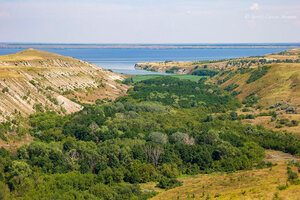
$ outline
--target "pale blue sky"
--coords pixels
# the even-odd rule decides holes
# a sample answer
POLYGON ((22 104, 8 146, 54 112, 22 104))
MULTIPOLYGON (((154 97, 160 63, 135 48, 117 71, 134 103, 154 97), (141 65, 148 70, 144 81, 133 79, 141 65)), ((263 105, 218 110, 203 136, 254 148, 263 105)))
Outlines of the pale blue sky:
POLYGON ((279 42, 300 42, 300 0, 294 0, 84 0, 48 0, 0 0, 0 42, 35 42, 58 43, 250 43, 279 42))

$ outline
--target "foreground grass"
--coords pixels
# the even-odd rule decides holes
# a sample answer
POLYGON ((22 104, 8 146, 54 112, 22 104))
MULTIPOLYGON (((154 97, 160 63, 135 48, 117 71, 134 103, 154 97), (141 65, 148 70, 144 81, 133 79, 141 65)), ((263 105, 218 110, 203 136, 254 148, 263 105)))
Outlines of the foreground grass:
MULTIPOLYGON (((237 172, 228 174, 226 173, 215 173, 206 175, 206 174, 194 176, 182 177, 178 179, 183 182, 183 186, 166 191, 156 188, 155 187, 156 183, 151 183, 142 185, 142 188, 146 190, 155 190, 160 193, 152 199, 154 200, 175 199, 241 199, 267 199, 300 200, 300 185, 290 185, 284 189, 278 187, 281 186, 285 186, 287 182, 287 165, 283 158, 276 161, 277 165, 270 168, 237 172)), ((293 171, 299 174, 294 166, 293 171)), ((270 154, 274 157, 274 151, 270 154)), ((279 155, 275 155, 276 156, 282 157, 279 155)))
MULTIPOLYGON (((201 79, 207 77, 205 76, 188 75, 179 75, 173 74, 175 75, 169 75, 167 76, 175 77, 181 79, 185 79, 197 82, 198 81, 201 79)), ((133 77, 132 78, 132 79, 134 83, 150 79, 160 77, 165 75, 138 75, 133 77)))

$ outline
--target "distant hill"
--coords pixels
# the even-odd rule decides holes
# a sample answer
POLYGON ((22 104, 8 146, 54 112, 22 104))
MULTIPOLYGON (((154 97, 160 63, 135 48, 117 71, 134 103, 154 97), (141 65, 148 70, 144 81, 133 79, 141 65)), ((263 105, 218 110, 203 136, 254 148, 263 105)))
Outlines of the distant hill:
POLYGON ((82 106, 74 102, 79 101, 83 103, 94 103, 97 99, 109 101, 117 97, 126 93, 128 86, 123 85, 117 80, 124 80, 123 76, 104 69, 90 63, 69 57, 62 56, 57 54, 32 49, 28 49, 11 55, 0 56, 0 122, 17 113, 27 115, 35 112, 35 110, 53 110, 62 113, 71 113, 81 110, 82 106), (71 102, 70 98, 76 100, 71 102))
POLYGON ((300 49, 294 49, 290 50, 272 54, 268 54, 264 56, 259 56, 231 59, 212 60, 196 61, 178 62, 174 61, 156 62, 141 63, 137 63, 135 66, 136 69, 151 71, 165 72, 169 73, 182 74, 193 74, 197 75, 202 70, 214 69, 219 70, 225 70, 238 68, 243 67, 249 67, 275 63, 300 63, 300 49))

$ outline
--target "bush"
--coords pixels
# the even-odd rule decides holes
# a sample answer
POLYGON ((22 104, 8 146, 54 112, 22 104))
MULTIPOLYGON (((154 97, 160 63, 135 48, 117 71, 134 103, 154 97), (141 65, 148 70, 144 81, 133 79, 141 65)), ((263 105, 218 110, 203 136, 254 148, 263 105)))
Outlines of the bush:
POLYGON ((162 177, 159 182, 157 186, 157 187, 168 190, 169 189, 171 189, 182 185, 182 182, 178 181, 177 179, 171 178, 162 177))
POLYGON ((9 89, 6 87, 5 86, 2 90, 2 94, 3 93, 9 92, 9 89))
POLYGON ((247 119, 255 119, 255 115, 251 114, 249 114, 244 117, 247 119))
POLYGON ((33 108, 37 111, 35 112, 44 112, 43 106, 42 103, 38 103, 40 104, 34 104, 33 108))
POLYGON ((290 127, 298 126, 299 125, 299 121, 295 120, 291 120, 291 122, 287 124, 286 125, 290 127))
POLYGON ((279 190, 283 190, 287 189, 289 185, 288 184, 287 182, 286 184, 282 185, 278 185, 277 187, 279 190))
POLYGON ((288 170, 288 180, 291 181, 296 180, 298 178, 298 174, 290 170, 288 170))
POLYGON ((242 112, 249 112, 251 110, 247 108, 244 108, 243 107, 242 112))
POLYGON ((28 81, 34 86, 36 86, 36 82, 33 80, 28 81))

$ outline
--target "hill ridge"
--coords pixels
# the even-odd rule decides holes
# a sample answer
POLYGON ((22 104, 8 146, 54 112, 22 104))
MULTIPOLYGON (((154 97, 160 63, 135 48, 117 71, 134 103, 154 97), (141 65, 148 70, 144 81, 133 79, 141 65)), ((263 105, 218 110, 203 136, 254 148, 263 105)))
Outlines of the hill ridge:
POLYGON ((85 103, 94 103, 98 99, 113 99, 126 93, 128 87, 117 82, 114 80, 123 80, 124 76, 112 72, 90 63, 70 57, 44 51, 33 49, 28 49, 9 55, 0 56, 0 122, 15 115, 14 113, 20 113, 25 116, 34 113, 36 109, 51 110, 62 113, 70 113, 78 111, 83 107, 69 99, 73 99, 85 103))

